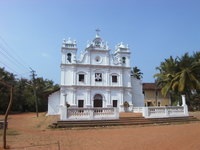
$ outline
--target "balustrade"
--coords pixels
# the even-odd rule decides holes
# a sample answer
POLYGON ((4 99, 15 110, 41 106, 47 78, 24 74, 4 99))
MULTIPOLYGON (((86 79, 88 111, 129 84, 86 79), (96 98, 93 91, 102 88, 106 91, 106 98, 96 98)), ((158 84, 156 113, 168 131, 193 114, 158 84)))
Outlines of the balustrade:
POLYGON ((133 107, 132 111, 133 109, 133 113, 142 113, 143 111, 143 107, 133 107))
POLYGON ((184 106, 176 106, 160 107, 144 107, 143 114, 144 117, 147 118, 154 118, 169 117, 175 117, 188 116, 188 110, 186 105, 184 106))
POLYGON ((71 107, 67 108, 66 113, 67 115, 65 119, 61 119, 64 120, 94 120, 105 119, 103 120, 110 119, 119 119, 119 112, 117 108, 97 108, 99 107, 95 108, 69 108, 71 107))

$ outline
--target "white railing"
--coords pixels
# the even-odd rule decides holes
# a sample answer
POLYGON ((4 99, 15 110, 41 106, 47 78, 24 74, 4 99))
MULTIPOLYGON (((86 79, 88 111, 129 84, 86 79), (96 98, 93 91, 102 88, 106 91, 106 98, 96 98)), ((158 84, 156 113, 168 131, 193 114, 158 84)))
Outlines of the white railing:
POLYGON ((187 105, 183 106, 175 106, 159 107, 143 107, 143 116, 146 118, 156 118, 171 117, 177 117, 188 116, 188 110, 187 105))
POLYGON ((119 119, 119 112, 117 108, 69 108, 71 107, 67 108, 65 112, 66 112, 66 116, 62 117, 61 115, 61 120, 98 120, 115 119, 119 119))
POLYGON ((143 113, 143 108, 145 107, 133 107, 133 110, 132 108, 133 113, 143 113))

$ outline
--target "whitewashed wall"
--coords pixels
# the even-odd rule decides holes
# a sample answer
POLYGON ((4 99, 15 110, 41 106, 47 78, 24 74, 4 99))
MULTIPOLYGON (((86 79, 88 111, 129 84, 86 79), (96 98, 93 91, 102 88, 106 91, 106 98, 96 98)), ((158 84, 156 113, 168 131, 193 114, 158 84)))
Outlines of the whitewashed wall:
POLYGON ((144 107, 144 97, 142 89, 142 84, 141 80, 135 79, 137 78, 132 77, 131 80, 132 87, 133 101, 133 107, 144 107))
POLYGON ((127 87, 131 87, 131 82, 130 71, 131 73, 130 68, 127 68, 123 70, 123 86, 127 87))
POLYGON ((60 100, 60 91, 57 91, 55 92, 50 95, 49 94, 48 101, 48 111, 47 115, 58 115, 59 114, 60 100))

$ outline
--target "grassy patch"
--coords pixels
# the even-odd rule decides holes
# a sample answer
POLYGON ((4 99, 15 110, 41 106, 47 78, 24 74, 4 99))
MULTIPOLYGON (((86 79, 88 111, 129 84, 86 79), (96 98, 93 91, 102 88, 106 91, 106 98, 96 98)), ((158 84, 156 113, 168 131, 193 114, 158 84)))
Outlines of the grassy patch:
MULTIPOLYGON (((8 136, 14 136, 19 135, 19 132, 15 130, 12 130, 8 129, 6 133, 7 133, 8 136)), ((3 136, 3 129, 1 129, 0 132, 0 136, 3 136)))

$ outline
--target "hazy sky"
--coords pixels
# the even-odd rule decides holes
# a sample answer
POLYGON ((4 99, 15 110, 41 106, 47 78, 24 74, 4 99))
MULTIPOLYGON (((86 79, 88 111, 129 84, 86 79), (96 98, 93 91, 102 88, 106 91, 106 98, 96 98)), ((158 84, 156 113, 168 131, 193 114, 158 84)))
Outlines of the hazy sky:
POLYGON ((187 52, 192 53, 200 50, 200 0, 0 0, 0 66, 5 68, 20 77, 30 78, 30 67, 36 71, 38 77, 43 77, 52 80, 56 83, 60 83, 61 44, 63 39, 70 37, 76 40, 78 45, 78 53, 84 50, 88 41, 92 40, 95 36, 95 29, 98 28, 101 30, 100 35, 105 41, 107 41, 112 52, 114 51, 115 45, 121 42, 128 44, 131 50, 131 63, 132 67, 137 66, 144 74, 143 82, 154 82, 153 76, 156 72, 155 67, 159 66, 160 62, 171 55, 175 57, 180 56, 187 52))

